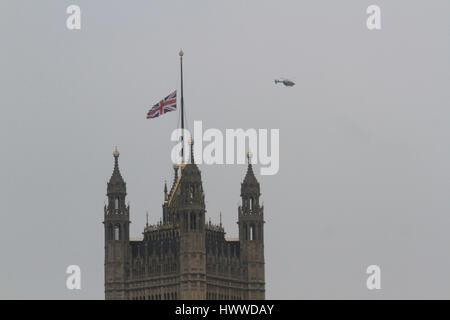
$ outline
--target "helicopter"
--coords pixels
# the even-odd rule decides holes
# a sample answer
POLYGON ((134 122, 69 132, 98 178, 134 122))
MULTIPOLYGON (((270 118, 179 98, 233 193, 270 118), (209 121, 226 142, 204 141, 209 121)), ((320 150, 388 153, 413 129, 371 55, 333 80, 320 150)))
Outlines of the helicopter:
POLYGON ((275 84, 282 83, 283 85, 287 87, 291 87, 295 85, 296 84, 292 81, 287 79, 279 79, 281 80, 276 79, 274 80, 275 84))

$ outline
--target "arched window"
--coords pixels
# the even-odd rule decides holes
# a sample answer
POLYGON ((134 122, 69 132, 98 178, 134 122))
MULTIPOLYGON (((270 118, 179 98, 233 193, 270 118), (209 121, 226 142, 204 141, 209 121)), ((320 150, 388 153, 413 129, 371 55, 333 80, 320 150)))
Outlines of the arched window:
POLYGON ((190 215, 190 226, 191 230, 195 230, 196 228, 196 216, 194 212, 191 212, 190 215))
POLYGON ((121 234, 120 225, 115 225, 114 230, 114 240, 120 240, 121 236, 121 234))
POLYGON ((115 209, 118 210, 119 208, 119 198, 117 198, 119 197, 115 198, 115 209))
POLYGON ((191 184, 191 186, 189 186, 189 197, 191 201, 194 197, 194 188, 191 184))
POLYGON ((255 227, 256 226, 252 225, 250 227, 250 240, 255 240, 255 227))
POLYGON ((253 210, 254 206, 254 198, 252 197, 250 197, 249 205, 251 212, 253 210))

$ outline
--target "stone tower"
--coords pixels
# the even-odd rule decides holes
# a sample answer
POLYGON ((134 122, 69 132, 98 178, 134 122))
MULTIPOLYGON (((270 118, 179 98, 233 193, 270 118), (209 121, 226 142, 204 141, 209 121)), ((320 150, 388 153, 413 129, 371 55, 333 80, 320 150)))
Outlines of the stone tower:
POLYGON ((157 300, 198 300, 202 299, 227 300, 265 299, 264 265, 263 208, 260 204, 260 186, 254 174, 250 154, 247 172, 241 187, 242 204, 238 209, 239 238, 227 238, 222 224, 205 223, 205 196, 202 181, 201 173, 193 157, 193 141, 191 141, 191 162, 174 165, 174 178, 170 191, 164 184, 164 194, 162 208, 162 217, 157 224, 149 225, 148 220, 141 238, 130 238, 129 233, 130 215, 129 206, 125 206, 126 185, 120 173, 118 161, 119 153, 116 148, 113 154, 115 163, 113 173, 107 185, 108 204, 104 208, 105 252, 105 299, 157 300))
POLYGON ((249 152, 247 156, 248 160, 248 167, 247 172, 241 187, 241 195, 242 203, 238 210, 239 239, 241 244, 241 260, 244 267, 246 279, 248 283, 248 299, 265 299, 265 295, 264 238, 264 207, 260 205, 259 201, 260 195, 260 186, 254 174, 251 162, 251 153, 249 152))
POLYGON ((105 295, 106 299, 126 299, 126 291, 124 285, 129 271, 129 267, 128 263, 129 259, 129 206, 125 205, 126 191, 126 184, 121 175, 119 168, 118 159, 120 154, 116 148, 113 154, 114 158, 114 168, 113 173, 107 185, 107 193, 108 203, 104 208, 105 249, 105 295))
POLYGON ((175 223, 180 226, 180 253, 179 257, 180 279, 180 287, 179 295, 180 299, 206 299, 206 258, 205 235, 205 205, 202 181, 200 170, 194 161, 193 152, 193 140, 190 141, 191 152, 190 163, 181 165, 182 174, 174 196, 172 205, 175 216, 175 223))

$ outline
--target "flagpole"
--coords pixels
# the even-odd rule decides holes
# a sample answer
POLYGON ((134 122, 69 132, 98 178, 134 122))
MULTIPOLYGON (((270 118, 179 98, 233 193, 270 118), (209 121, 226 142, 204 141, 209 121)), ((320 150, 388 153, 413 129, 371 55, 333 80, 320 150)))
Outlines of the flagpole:
POLYGON ((180 59, 181 79, 181 121, 182 137, 181 135, 182 147, 181 153, 182 159, 182 163, 184 163, 184 107, 183 88, 183 65, 182 60, 184 53, 182 49, 181 48, 179 53, 180 59))

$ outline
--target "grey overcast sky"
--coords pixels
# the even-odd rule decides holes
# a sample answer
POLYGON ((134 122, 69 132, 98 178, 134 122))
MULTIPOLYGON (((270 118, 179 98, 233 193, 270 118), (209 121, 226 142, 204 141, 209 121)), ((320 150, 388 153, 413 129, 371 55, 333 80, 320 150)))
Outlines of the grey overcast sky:
MULTIPOLYGON (((141 236, 147 209, 152 223, 160 219, 164 180, 172 181, 170 134, 178 122, 176 112, 155 120, 145 120, 148 107, 179 86, 179 48, 185 51, 185 99, 189 124, 202 119, 204 128, 280 128, 280 170, 276 176, 259 176, 265 208, 266 297, 272 299, 347 298, 450 298, 450 105, 449 82, 450 32, 450 1, 362 1, 133 1, 103 0, 41 1, 4 0, 0 2, 0 108, 0 194, 1 204, 0 243, 0 298, 47 299, 103 299, 103 208, 107 184, 113 169, 112 147, 119 146, 121 171, 126 181, 131 209, 131 236, 141 236), (367 291, 365 270, 370 263, 382 267, 382 290, 367 291), (68 291, 65 286, 67 265, 78 264, 82 270, 82 290, 68 291), (66 7, 78 3, 82 11, 81 31, 69 31, 66 27, 66 7), (373 3, 381 7, 382 30, 370 32, 366 26, 366 8, 373 3), (278 77, 292 78, 297 84, 292 89, 273 84, 278 77)), ((240 185, 246 170, 245 165, 201 166, 209 219, 218 222, 220 210, 228 236, 236 236, 240 185)))

